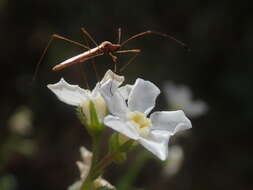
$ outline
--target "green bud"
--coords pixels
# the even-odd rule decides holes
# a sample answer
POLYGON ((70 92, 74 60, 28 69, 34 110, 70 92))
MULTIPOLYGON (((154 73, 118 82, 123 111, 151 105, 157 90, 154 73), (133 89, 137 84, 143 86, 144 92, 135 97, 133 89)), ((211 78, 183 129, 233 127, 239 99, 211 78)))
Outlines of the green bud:
POLYGON ((89 113, 90 117, 90 120, 89 127, 92 132, 92 134, 97 135, 95 134, 100 134, 105 128, 104 124, 102 123, 104 122, 100 122, 95 106, 93 102, 91 100, 90 102, 89 107, 90 115, 89 113))
MULTIPOLYGON (((103 123, 103 119, 105 114, 105 110, 106 108, 100 106, 100 107, 96 105, 97 102, 94 103, 93 101, 86 101, 82 106, 77 108, 77 113, 78 117, 83 125, 85 126, 88 131, 88 133, 92 136, 100 134, 103 131, 105 127, 103 123), (101 116, 101 112, 98 114, 97 109, 100 108, 102 109, 103 114, 101 116)), ((98 111, 102 111, 100 110, 98 110, 98 111)))

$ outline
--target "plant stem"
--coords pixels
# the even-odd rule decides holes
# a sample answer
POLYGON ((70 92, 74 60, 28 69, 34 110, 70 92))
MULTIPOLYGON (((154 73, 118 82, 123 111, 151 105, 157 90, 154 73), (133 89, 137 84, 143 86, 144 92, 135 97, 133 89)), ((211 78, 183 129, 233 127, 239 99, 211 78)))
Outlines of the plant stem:
POLYGON ((95 136, 93 136, 92 139, 92 153, 93 153, 92 157, 92 161, 90 170, 88 175, 84 182, 83 182, 81 187, 80 190, 91 190, 91 189, 93 182, 94 178, 97 178, 93 176, 97 173, 96 172, 95 167, 97 163, 99 155, 101 139, 101 136, 99 135, 95 136))

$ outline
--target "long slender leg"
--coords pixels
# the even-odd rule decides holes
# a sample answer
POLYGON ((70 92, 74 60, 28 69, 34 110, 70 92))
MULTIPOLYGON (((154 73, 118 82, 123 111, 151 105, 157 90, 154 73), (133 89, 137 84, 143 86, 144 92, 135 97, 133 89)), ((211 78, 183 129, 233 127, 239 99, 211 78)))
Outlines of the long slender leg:
POLYGON ((125 53, 134 53, 134 54, 130 59, 128 62, 128 63, 121 67, 119 71, 122 72, 128 65, 132 63, 132 62, 137 56, 141 51, 140 49, 133 49, 129 50, 121 50, 114 53, 120 53, 118 54, 125 53))
MULTIPOLYGON (((110 51, 109 54, 111 56, 112 60, 114 63, 114 73, 117 73, 117 67, 118 61, 116 56, 114 56, 110 51)), ((113 95, 112 88, 112 84, 111 82, 110 90, 112 97, 113 95)), ((114 79, 114 74, 112 79, 113 81, 114 79)))
POLYGON ((118 44, 120 44, 121 40, 122 31, 121 28, 118 28, 118 44))
POLYGON ((50 46, 50 45, 54 39, 60 39, 76 45, 82 47, 86 49, 89 49, 89 47, 78 42, 74 41, 62 36, 55 34, 51 35, 51 36, 44 50, 43 51, 43 52, 36 66, 32 81, 33 82, 34 82, 38 72, 40 66, 45 55, 47 51, 50 46))
POLYGON ((116 53, 120 53, 118 54, 123 53, 139 53, 142 51, 139 49, 133 49, 129 50, 121 50, 114 52, 116 53))
POLYGON ((116 74, 117 70, 117 61, 118 61, 116 56, 114 56, 110 51, 109 54, 111 56, 112 60, 114 63, 114 71, 116 74))
MULTIPOLYGON (((93 59, 91 59, 92 66, 94 71, 96 75, 97 81, 100 82, 101 81, 101 77, 98 72, 97 70, 94 57, 93 59)), ((87 36, 86 34, 84 31, 88 32, 83 28, 83 30, 81 27, 81 31, 85 34, 84 37, 86 41, 87 44, 89 44, 88 39, 87 41, 87 37, 89 38, 88 34, 87 36)))
POLYGON ((96 45, 94 46, 98 46, 98 44, 91 36, 87 31, 88 30, 84 30, 86 29, 82 27, 81 30, 84 34, 86 36, 96 45))
POLYGON ((164 33, 153 31, 147 31, 139 33, 135 35, 134 35, 126 40, 121 44, 121 47, 125 45, 128 42, 133 39, 138 38, 145 35, 149 34, 153 34, 165 37, 170 39, 174 41, 182 46, 187 50, 189 50, 188 46, 184 43, 183 42, 178 40, 174 37, 170 35, 164 33))
MULTIPOLYGON (((90 88, 87 75, 85 71, 86 68, 85 68, 84 64, 80 63, 78 64, 80 69, 81 75, 83 80, 86 85, 86 88, 90 90, 92 89, 90 88)), ((85 35, 84 37, 85 41, 85 46, 86 44, 89 48, 89 44, 87 39, 85 35)), ((89 49, 91 49, 90 47, 89 49)))
POLYGON ((141 52, 135 52, 133 56, 132 56, 128 62, 129 63, 127 63, 123 66, 121 67, 119 71, 122 72, 124 70, 125 70, 126 67, 130 65, 133 61, 139 54, 141 52))
POLYGON ((91 61, 92 63, 93 69, 96 75, 97 81, 100 82, 101 81, 101 77, 98 72, 95 64, 95 60, 94 57, 91 61))
POLYGON ((86 85, 87 89, 91 90, 90 89, 90 87, 88 81, 87 75, 85 73, 85 69, 83 64, 78 64, 81 72, 82 74, 81 73, 82 78, 84 81, 86 85))

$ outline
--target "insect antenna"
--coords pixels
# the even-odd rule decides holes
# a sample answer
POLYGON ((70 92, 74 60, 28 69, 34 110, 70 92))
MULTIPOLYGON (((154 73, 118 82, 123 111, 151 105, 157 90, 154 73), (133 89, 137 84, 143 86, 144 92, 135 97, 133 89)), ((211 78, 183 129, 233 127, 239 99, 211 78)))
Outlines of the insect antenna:
POLYGON ((153 34, 165 37, 170 39, 174 41, 184 47, 184 49, 188 50, 188 51, 190 50, 188 46, 184 43, 182 41, 178 40, 174 37, 170 35, 164 33, 153 31, 149 31, 151 30, 143 32, 142 32, 135 35, 134 35, 123 42, 121 43, 121 47, 125 45, 125 44, 131 40, 135 39, 148 34, 153 34))

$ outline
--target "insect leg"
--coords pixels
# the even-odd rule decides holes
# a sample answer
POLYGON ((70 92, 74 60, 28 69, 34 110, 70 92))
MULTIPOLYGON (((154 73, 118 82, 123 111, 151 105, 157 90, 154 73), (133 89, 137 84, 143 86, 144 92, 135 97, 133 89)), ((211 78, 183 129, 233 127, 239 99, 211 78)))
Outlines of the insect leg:
POLYGON ((116 74, 117 70, 117 62, 118 64, 117 60, 118 61, 116 56, 114 56, 111 52, 107 53, 111 56, 112 60, 114 63, 114 71, 116 74))
MULTIPOLYGON (((101 77, 98 72, 96 66, 94 57, 91 61, 93 69, 96 75, 97 81, 100 82, 101 81, 101 77)), ((81 28, 81 31, 85 34, 84 37, 86 41, 87 45, 88 44, 90 43, 88 42, 87 37, 89 38, 90 35, 88 34, 87 36, 85 32, 89 33, 83 28, 81 28)))
POLYGON ((120 44, 121 40, 122 31, 121 28, 118 28, 118 44, 120 44))
POLYGON ((88 81, 87 75, 85 73, 85 68, 83 64, 78 64, 80 69, 82 78, 86 85, 87 89, 91 90, 90 89, 90 87, 88 81))
POLYGON ((122 72, 124 70, 125 70, 126 67, 132 63, 135 58, 139 55, 140 51, 139 52, 135 52, 133 56, 132 56, 128 62, 129 63, 127 63, 123 66, 121 67, 119 71, 122 72))
MULTIPOLYGON (((85 68, 84 64, 80 63, 78 64, 80 69, 81 75, 83 79, 84 83, 85 82, 87 89, 91 90, 90 89, 90 88, 87 75, 85 71, 86 68, 85 68)), ((84 35, 85 43, 89 48, 89 44, 87 39, 84 35)), ((89 49, 91 49, 90 47, 89 49)))
POLYGON ((142 51, 139 49, 132 49, 130 50, 121 50, 114 52, 117 53, 139 53, 142 51))
POLYGON ((94 58, 91 60, 93 69, 96 75, 97 81, 100 82, 101 81, 101 77, 98 72, 95 64, 95 59, 94 58))
POLYGON ((43 52, 36 66, 32 81, 34 82, 38 72, 40 66, 45 55, 47 51, 50 46, 50 45, 54 39, 60 39, 76 45, 82 47, 86 49, 89 49, 89 47, 78 42, 74 41, 62 36, 55 34, 51 35, 51 36, 44 50, 43 51, 43 52))
POLYGON ((81 30, 82 33, 83 31, 83 34, 89 38, 97 47, 98 45, 96 41, 95 41, 87 31, 86 29, 82 27, 81 30))

